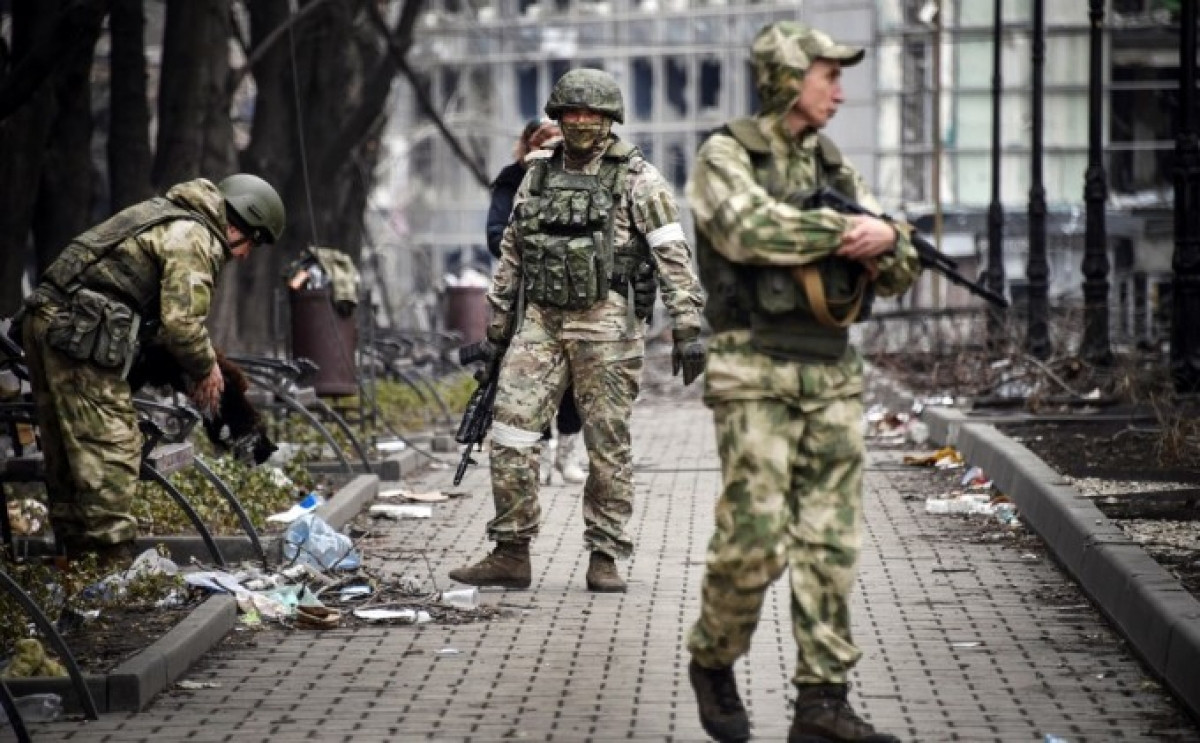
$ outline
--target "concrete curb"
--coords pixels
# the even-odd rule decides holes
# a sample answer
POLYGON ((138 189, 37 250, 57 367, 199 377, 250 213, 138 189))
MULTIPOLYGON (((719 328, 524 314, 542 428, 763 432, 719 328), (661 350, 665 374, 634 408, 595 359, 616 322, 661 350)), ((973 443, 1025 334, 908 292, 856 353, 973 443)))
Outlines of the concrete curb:
POLYGON ((1200 603, 1181 584, 1097 508, 1030 450, 1009 438, 989 423, 975 422, 958 410, 932 407, 922 411, 921 420, 929 426, 932 441, 940 445, 954 445, 969 463, 982 467, 987 475, 1017 506, 1023 518, 1044 539, 1054 555, 1119 630, 1154 673, 1159 676, 1193 715, 1200 718, 1200 603))

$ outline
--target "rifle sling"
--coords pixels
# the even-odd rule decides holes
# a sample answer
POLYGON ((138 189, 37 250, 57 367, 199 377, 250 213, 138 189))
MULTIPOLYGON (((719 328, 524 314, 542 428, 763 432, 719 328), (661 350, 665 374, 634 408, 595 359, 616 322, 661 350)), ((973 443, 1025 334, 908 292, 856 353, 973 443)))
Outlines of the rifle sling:
POLYGON ((832 328, 843 329, 853 324, 860 312, 868 281, 868 277, 865 272, 858 276, 854 293, 848 302, 849 308, 843 319, 839 320, 834 318, 829 310, 820 273, 816 266, 810 265, 796 266, 793 272, 793 277, 804 289, 809 304, 809 308, 815 319, 823 326, 832 328))

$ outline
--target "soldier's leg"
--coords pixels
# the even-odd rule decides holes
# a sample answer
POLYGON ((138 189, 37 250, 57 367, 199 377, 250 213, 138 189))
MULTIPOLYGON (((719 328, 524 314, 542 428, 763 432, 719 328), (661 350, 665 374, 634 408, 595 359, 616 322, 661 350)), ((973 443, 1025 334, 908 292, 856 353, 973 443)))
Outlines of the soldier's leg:
POLYGON ((729 667, 748 650, 760 615, 766 589, 781 575, 787 564, 787 534, 794 516, 787 494, 797 443, 803 426, 796 411, 785 404, 771 399, 719 403, 713 408, 717 442, 722 466, 723 489, 715 508, 715 530, 708 545, 702 590, 701 615, 688 634, 688 648, 695 662, 709 669, 729 667))
POLYGON ((58 369, 65 361, 41 342, 40 335, 44 332, 45 322, 39 315, 31 315, 24 321, 23 342, 34 397, 40 445, 46 470, 46 484, 50 521, 58 545, 82 542, 85 528, 73 482, 61 426, 61 420, 56 403, 57 394, 70 391, 69 387, 56 386, 50 383, 43 357, 48 355, 56 377, 62 376, 58 369))
POLYGON ((489 538, 495 541, 528 542, 537 534, 541 508, 538 502, 539 442, 567 383, 566 361, 561 342, 551 336, 531 318, 527 317, 525 324, 504 358, 494 411, 494 420, 491 431, 491 471, 495 516, 487 526, 489 538))
POLYGON ((638 393, 643 360, 642 341, 568 341, 567 345, 576 402, 582 414, 584 439, 590 463, 584 490, 583 512, 585 524, 584 540, 590 551, 603 553, 611 558, 625 558, 631 554, 633 545, 625 533, 625 527, 631 517, 633 497, 630 422, 632 407, 638 393))
POLYGON ((793 483, 800 515, 789 551, 792 620, 798 655, 794 684, 844 684, 849 671, 862 654, 851 639, 849 603, 860 547, 860 536, 864 445, 861 428, 862 404, 859 398, 844 398, 808 414, 793 483))
MULTIPOLYGON (((39 372, 47 386, 40 398, 48 400, 58 421, 54 434, 60 438, 55 456, 65 457, 69 480, 67 501, 51 503, 66 517, 63 536, 70 546, 88 548, 100 547, 132 541, 137 536, 137 525, 131 511, 140 468, 141 438, 128 384, 116 374, 85 363, 75 362, 38 343, 39 372)), ((56 479, 63 475, 61 462, 56 460, 47 467, 57 470, 56 479)))

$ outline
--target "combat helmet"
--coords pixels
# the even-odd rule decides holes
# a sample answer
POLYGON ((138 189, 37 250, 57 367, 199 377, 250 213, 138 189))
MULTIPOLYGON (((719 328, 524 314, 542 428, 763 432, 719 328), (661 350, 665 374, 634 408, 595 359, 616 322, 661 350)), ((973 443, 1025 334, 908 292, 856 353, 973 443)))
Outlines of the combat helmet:
POLYGON ((283 232, 286 222, 286 211, 282 200, 274 188, 260 177, 246 173, 237 173, 222 180, 218 187, 225 199, 228 219, 257 244, 277 243, 283 232))
POLYGON ((618 123, 624 123, 624 108, 623 97, 619 86, 613 77, 602 70, 587 68, 579 68, 567 72, 555 83, 544 109, 546 115, 555 120, 561 120, 562 113, 571 109, 586 109, 598 112, 618 123))

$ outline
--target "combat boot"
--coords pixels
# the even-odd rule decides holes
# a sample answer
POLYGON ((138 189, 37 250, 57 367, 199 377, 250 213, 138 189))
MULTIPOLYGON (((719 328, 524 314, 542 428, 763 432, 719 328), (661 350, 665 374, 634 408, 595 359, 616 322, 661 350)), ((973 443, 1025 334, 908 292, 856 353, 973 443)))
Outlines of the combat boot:
POLYGON ((843 684, 813 684, 799 687, 794 717, 788 736, 788 743, 900 743, 899 739, 889 734, 878 732, 855 712, 847 700, 848 687, 843 684))
POLYGON ((708 669, 692 660, 688 667, 688 675, 697 699, 702 726, 709 735, 722 743, 734 743, 750 740, 750 728, 747 714, 739 695, 732 667, 708 669))
POLYGON ((618 573, 614 558, 604 553, 597 551, 593 551, 590 556, 589 565, 586 577, 587 586, 589 591, 606 593, 615 592, 625 593, 627 589, 626 583, 618 573))
POLYGON ((449 576, 452 580, 469 585, 480 586, 492 586, 515 589, 527 589, 531 583, 531 568, 528 542, 498 542, 493 552, 476 564, 450 571, 449 576))

